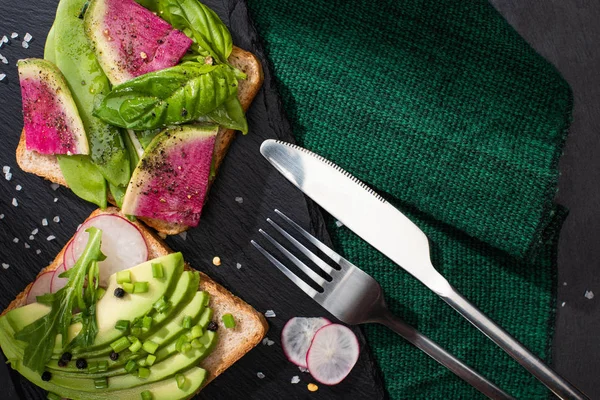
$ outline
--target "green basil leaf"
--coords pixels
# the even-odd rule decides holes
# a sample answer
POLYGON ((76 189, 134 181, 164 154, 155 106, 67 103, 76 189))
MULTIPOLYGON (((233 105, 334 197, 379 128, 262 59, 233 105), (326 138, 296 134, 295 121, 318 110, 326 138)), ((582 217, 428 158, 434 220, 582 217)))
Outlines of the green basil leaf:
POLYGON ((70 156, 64 155, 58 155, 57 159, 62 174, 70 188, 76 195, 85 200, 94 203, 103 209, 107 207, 107 182, 104 176, 93 162, 89 156, 79 155, 74 155, 70 156))
POLYGON ((210 55, 220 63, 225 64, 232 50, 232 41, 231 36, 227 28, 215 12, 197 0, 158 0, 158 5, 159 15, 177 29, 181 30, 193 40, 198 47, 193 49, 203 55, 210 55))
POLYGON ((234 70, 227 65, 208 65, 191 62, 187 62, 174 67, 142 75, 115 87, 103 100, 94 112, 95 116, 110 124, 134 130, 154 129, 164 126, 178 124, 196 120, 201 116, 210 113, 231 97, 237 94, 238 83, 234 70))
POLYGON ((216 109, 208 114, 207 117, 214 122, 226 128, 240 131, 245 135, 248 131, 248 126, 244 111, 237 96, 233 96, 216 109))

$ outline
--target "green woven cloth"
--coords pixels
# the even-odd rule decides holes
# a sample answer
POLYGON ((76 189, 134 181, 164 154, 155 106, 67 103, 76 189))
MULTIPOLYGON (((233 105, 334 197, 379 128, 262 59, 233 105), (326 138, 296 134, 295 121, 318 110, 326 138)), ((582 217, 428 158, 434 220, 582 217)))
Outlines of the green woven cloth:
MULTIPOLYGON (((554 322, 555 248, 558 225, 553 200, 558 175, 557 162, 570 120, 572 101, 569 87, 554 68, 539 56, 485 0, 440 0, 332 1, 320 0, 249 0, 250 9, 271 61, 288 116, 298 143, 328 158, 374 187, 420 226, 431 240, 434 264, 458 290, 543 359, 550 361, 549 347, 554 322)), ((414 325, 516 397, 530 399, 547 398, 548 391, 507 355, 421 284, 345 228, 331 224, 330 232, 339 251, 381 282, 392 311, 414 325)), ((392 399, 475 399, 482 395, 384 327, 366 326, 365 331, 392 399)))

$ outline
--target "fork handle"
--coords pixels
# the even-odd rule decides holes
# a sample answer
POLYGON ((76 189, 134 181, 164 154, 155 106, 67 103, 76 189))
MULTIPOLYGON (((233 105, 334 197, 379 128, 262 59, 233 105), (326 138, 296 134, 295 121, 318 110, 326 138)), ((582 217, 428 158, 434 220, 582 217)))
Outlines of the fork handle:
POLYGON ((375 321, 386 326, 394 331, 405 339, 451 371, 485 395, 491 399, 514 400, 514 398, 505 392, 462 361, 457 358, 435 342, 385 309, 381 318, 375 321))
POLYGON ((440 297, 486 335, 547 387, 557 396, 562 399, 572 399, 581 400, 588 399, 588 397, 546 365, 519 342, 472 304, 465 298, 454 288, 450 286, 450 290, 446 290, 440 297))

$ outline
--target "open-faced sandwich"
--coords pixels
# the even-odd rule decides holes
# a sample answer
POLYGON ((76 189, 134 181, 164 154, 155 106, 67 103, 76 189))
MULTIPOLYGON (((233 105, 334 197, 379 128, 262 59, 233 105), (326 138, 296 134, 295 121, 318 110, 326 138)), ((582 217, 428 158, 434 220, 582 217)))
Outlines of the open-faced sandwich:
POLYGON ((198 224, 207 192, 237 130, 247 133, 246 111, 262 84, 262 68, 255 56, 233 45, 230 33, 216 14, 197 0, 60 0, 55 19, 46 42, 43 59, 26 59, 18 62, 23 102, 24 127, 17 151, 17 162, 22 169, 71 188, 79 197, 105 208, 108 200, 121 207, 125 214, 139 217, 150 226, 165 234, 176 234, 198 224))
POLYGON ((260 342, 268 329, 264 317, 204 274, 187 267, 181 253, 174 253, 141 224, 129 221, 113 207, 93 212, 56 258, 9 306, 0 317, 0 345, 11 366, 33 383, 49 392, 48 399, 100 399, 165 400, 186 399, 192 396, 260 342))

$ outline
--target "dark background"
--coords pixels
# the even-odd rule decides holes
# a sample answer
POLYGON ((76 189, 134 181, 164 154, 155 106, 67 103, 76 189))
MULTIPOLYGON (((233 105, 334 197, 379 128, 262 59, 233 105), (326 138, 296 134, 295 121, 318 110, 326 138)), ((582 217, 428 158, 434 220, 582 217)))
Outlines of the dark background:
MULTIPOLYGON (((169 244, 182 251, 193 264, 227 286, 262 312, 272 308, 278 316, 269 320, 271 327, 268 337, 277 342, 272 346, 260 345, 203 392, 206 398, 382 398, 382 392, 365 346, 358 366, 345 383, 331 389, 321 386, 319 391, 309 395, 305 388, 309 378, 283 359, 277 337, 284 322, 295 315, 326 315, 323 310, 309 302, 262 259, 248 244, 272 208, 279 207, 299 222, 322 236, 326 236, 318 211, 258 156, 258 146, 265 137, 290 138, 289 126, 281 116, 280 105, 267 68, 265 85, 248 116, 253 134, 236 139, 213 189, 200 228, 190 231, 185 241, 179 237, 169 239, 169 244), (224 261, 220 267, 213 266, 211 260, 217 254, 224 261), (297 386, 288 383, 295 374, 303 380, 297 386), (255 376, 260 371, 267 376, 261 380, 255 376), (242 205, 234 200, 239 196, 244 198, 242 205)), ((600 33, 600 2, 576 0, 490 0, 529 43, 560 70, 573 89, 575 102, 574 119, 560 166, 562 172, 558 201, 571 210, 563 227, 560 240, 556 331, 553 346, 553 362, 559 372, 595 399, 600 399, 600 305, 600 245, 600 214, 596 212, 600 201, 600 33), (583 294, 591 290, 597 297, 588 300, 583 294)), ((15 64, 17 58, 42 56, 44 39, 53 18, 57 0, 26 1, 1 0, 0 36, 17 30, 21 39, 28 30, 34 37, 29 49, 22 49, 20 39, 0 49, 0 53, 9 59, 9 65, 0 64, 0 72, 9 75, 0 85, 0 165, 11 165, 12 181, 0 177, 0 214, 6 214, 0 222, 0 263, 9 263, 8 269, 0 268, 0 310, 34 278, 40 267, 48 264, 72 234, 77 226, 93 209, 64 188, 53 191, 47 182, 18 170, 14 157, 21 121, 18 83, 15 64), (28 240, 31 230, 41 229, 33 241, 28 240), (19 208, 11 205, 12 197, 19 199, 19 208), (42 227, 41 218, 48 218, 50 226, 42 227), (55 214, 62 218, 59 224, 51 222, 55 214), (58 238, 53 241, 45 241, 50 233, 58 238), (17 183, 24 187, 19 193, 15 189, 17 183), (26 241, 31 249, 23 248, 26 241)), ((207 1, 233 29, 234 42, 261 55, 258 39, 248 23, 244 1, 207 1)), ((35 391, 8 367, 0 366, 0 398, 44 398, 40 391, 35 391)))
POLYGON ((562 159, 559 164, 561 172, 557 200, 571 210, 563 226, 560 237, 558 259, 558 291, 556 329, 553 344, 554 365, 558 372, 582 389, 594 399, 600 399, 600 216, 598 210, 600 203, 600 1, 594 0, 490 0, 517 31, 544 57, 555 65, 572 87, 574 98, 573 120, 562 159), (586 291, 592 291, 596 297, 590 299, 584 297, 586 291))

